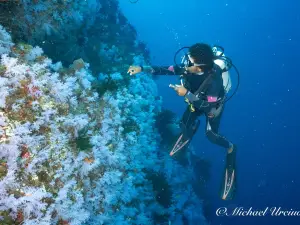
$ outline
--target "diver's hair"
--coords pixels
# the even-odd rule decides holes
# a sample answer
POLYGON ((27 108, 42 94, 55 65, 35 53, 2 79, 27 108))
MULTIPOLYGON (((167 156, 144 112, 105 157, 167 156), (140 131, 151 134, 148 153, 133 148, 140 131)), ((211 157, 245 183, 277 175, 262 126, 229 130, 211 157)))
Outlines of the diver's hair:
POLYGON ((196 43, 189 48, 189 53, 191 57, 195 60, 195 63, 200 64, 207 64, 204 66, 198 66, 203 70, 209 70, 213 68, 214 62, 214 54, 211 47, 207 44, 201 43, 196 43))

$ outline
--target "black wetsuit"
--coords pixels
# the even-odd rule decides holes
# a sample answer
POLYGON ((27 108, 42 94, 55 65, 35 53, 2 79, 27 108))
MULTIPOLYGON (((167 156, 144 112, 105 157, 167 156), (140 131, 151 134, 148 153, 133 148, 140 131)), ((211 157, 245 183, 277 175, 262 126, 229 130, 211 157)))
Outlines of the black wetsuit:
POLYGON ((210 141, 216 144, 225 148, 230 148, 230 142, 223 136, 219 135, 218 131, 221 118, 224 108, 224 103, 211 103, 207 101, 207 96, 212 96, 220 98, 218 99, 223 99, 225 92, 223 85, 222 73, 222 69, 218 65, 214 64, 213 70, 204 72, 201 75, 188 73, 183 69, 179 67, 175 66, 168 67, 160 66, 151 66, 152 70, 151 73, 154 75, 181 75, 184 81, 184 86, 189 92, 188 98, 194 107, 195 111, 193 113, 190 109, 190 106, 188 106, 182 117, 180 124, 185 137, 191 139, 195 132, 195 125, 197 122, 197 118, 202 115, 206 115, 206 135, 210 141), (211 79, 199 95, 194 95, 200 86, 206 79, 211 73, 211 79))

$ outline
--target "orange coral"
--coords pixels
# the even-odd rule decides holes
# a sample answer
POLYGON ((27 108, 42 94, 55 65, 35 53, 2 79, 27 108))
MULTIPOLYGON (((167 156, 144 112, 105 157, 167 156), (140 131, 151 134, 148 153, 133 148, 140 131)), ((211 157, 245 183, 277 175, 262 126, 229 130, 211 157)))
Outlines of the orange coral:
POLYGON ((90 158, 86 157, 84 160, 84 162, 91 164, 92 163, 95 161, 94 158, 90 158))
POLYGON ((1 135, 0 136, 0 142, 5 141, 8 137, 6 133, 6 131, 8 128, 8 126, 1 126, 4 131, 5 132, 1 135))
POLYGON ((70 224, 69 221, 61 219, 60 219, 58 223, 60 225, 69 225, 70 224))
POLYGON ((28 146, 26 145, 22 145, 21 148, 21 157, 24 158, 29 158, 30 156, 30 152, 28 150, 28 146))
POLYGON ((17 216, 16 222, 21 223, 22 223, 24 219, 23 212, 22 211, 18 211, 17 216))

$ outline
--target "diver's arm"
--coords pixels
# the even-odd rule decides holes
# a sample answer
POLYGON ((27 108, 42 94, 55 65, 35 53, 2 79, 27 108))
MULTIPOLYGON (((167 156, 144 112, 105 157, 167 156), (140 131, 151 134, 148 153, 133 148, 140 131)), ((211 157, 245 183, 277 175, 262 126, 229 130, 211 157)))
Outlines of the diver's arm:
POLYGON ((198 97, 189 91, 188 91, 185 96, 189 101, 189 102, 193 104, 193 106, 199 109, 207 107, 211 104, 208 103, 212 103, 217 101, 218 99, 218 97, 212 96, 207 96, 207 98, 208 99, 204 100, 198 97))
POLYGON ((193 104, 193 106, 199 109, 201 109, 204 105, 208 105, 203 103, 205 103, 205 101, 199 98, 195 95, 189 91, 188 90, 185 96, 186 100, 187 98, 189 102, 193 104))
POLYGON ((183 73, 184 73, 185 70, 177 66, 139 66, 141 67, 141 71, 147 73, 151 73, 153 75, 179 75, 183 73))
POLYGON ((208 102, 204 100, 199 98, 195 95, 188 91, 186 95, 185 96, 194 107, 200 109, 200 110, 204 108, 209 107, 209 106, 208 102))
POLYGON ((185 96, 189 101, 190 102, 192 103, 200 100, 198 97, 189 91, 187 91, 187 94, 186 92, 185 96))

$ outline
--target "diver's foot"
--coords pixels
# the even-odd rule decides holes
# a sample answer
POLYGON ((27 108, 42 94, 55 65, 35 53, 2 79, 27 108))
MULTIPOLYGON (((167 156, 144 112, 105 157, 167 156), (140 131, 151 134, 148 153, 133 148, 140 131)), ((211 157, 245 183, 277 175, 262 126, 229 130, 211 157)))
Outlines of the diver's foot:
POLYGON ((230 144, 230 148, 227 149, 226 162, 226 168, 229 168, 233 167, 233 168, 235 167, 236 155, 237 148, 236 145, 235 145, 231 143, 230 144))

